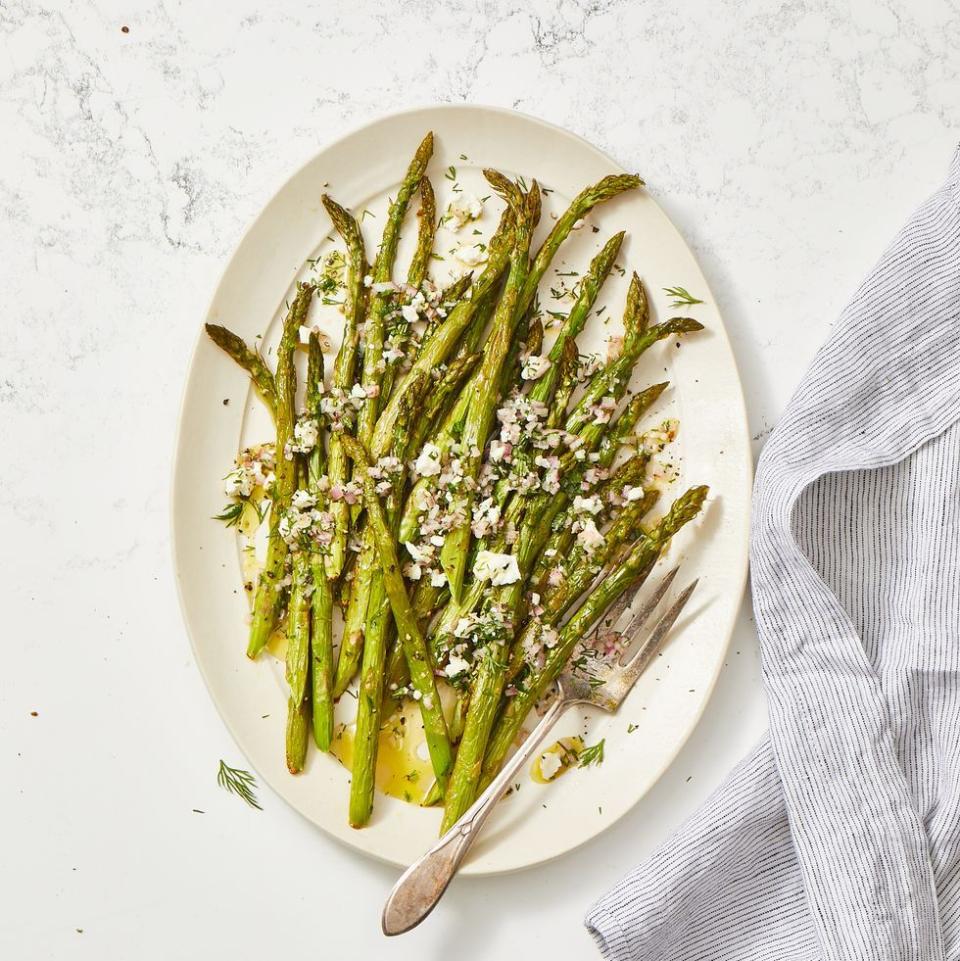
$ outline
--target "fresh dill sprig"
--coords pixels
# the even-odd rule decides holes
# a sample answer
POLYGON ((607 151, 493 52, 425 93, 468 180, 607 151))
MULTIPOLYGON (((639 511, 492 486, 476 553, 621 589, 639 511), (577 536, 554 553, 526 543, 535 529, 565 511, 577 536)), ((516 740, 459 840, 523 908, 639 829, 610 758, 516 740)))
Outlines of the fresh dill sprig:
POLYGON ((251 498, 241 497, 226 505, 220 514, 214 515, 213 519, 223 521, 227 527, 237 526, 242 519, 245 507, 250 506, 255 512, 259 523, 263 522, 265 512, 257 502, 251 498))
POLYGON ((246 770, 230 768, 221 758, 217 778, 217 782, 219 786, 243 799, 248 805, 259 810, 263 810, 256 797, 255 790, 257 786, 255 776, 246 770))
POLYGON ((683 306, 690 306, 704 303, 703 301, 693 296, 684 288, 680 286, 663 288, 668 295, 673 298, 670 306, 675 308, 683 306))
POLYGON ((244 507, 244 501, 239 500, 230 503, 226 505, 221 513, 213 516, 213 519, 223 521, 227 527, 237 526, 242 518, 244 507))
POLYGON ((601 739, 597 744, 586 747, 579 753, 579 767, 583 768, 594 764, 598 765, 603 763, 604 755, 605 739, 601 739))

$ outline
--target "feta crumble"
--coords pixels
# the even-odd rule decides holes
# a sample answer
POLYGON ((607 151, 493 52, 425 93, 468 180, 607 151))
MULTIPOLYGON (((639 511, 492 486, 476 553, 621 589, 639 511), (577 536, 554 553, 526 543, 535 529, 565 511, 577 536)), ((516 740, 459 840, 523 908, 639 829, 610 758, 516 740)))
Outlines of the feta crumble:
POLYGON ((531 381, 536 380, 542 376, 547 370, 551 366, 551 362, 548 357, 540 355, 532 355, 524 361, 521 370, 520 375, 523 380, 531 381))
POLYGON ((452 251, 453 256, 462 264, 469 267, 474 267, 486 263, 488 258, 486 250, 481 244, 461 244, 452 251))
POLYGON ((508 585, 517 582, 520 578, 520 573, 515 556, 484 550, 480 550, 473 567, 473 575, 480 580, 489 580, 493 586, 508 585))
POLYGON ((562 766, 560 756, 556 752, 548 751, 541 755, 540 760, 540 772, 544 779, 551 780, 558 772, 562 766))
POLYGON ((441 454, 439 447, 431 443, 425 443, 414 465, 414 469, 417 474, 422 477, 439 475, 441 471, 441 466, 440 462, 441 454))
POLYGON ((451 679, 461 676, 469 670, 470 664, 468 660, 455 654, 450 654, 445 671, 446 676, 451 679))
POLYGON ((474 195, 461 193, 451 201, 448 206, 444 222, 446 227, 453 231, 458 231, 469 223, 478 220, 483 214, 483 201, 474 195))

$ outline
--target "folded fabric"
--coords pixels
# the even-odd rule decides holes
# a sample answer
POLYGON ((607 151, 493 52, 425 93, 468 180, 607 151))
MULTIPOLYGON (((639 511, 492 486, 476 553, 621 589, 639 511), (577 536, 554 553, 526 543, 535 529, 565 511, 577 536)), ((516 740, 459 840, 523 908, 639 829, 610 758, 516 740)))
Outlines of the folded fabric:
POLYGON ((803 380, 761 457, 755 486, 751 554, 753 594, 769 708, 770 735, 678 833, 592 909, 586 922, 605 956, 616 961, 799 960, 934 961, 960 956, 960 151, 945 185, 915 213, 854 296, 803 380))

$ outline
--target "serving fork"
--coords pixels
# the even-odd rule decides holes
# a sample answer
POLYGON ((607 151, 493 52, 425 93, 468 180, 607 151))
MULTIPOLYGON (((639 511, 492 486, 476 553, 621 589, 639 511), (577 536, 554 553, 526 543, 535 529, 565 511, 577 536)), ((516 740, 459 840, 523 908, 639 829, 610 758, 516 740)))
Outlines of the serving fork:
POLYGON ((675 566, 660 582, 649 598, 635 611, 631 609, 623 630, 612 630, 632 605, 644 583, 623 594, 583 639, 587 646, 595 643, 601 635, 612 633, 629 640, 624 657, 599 664, 592 660, 587 669, 566 670, 557 679, 558 694, 533 730, 464 815, 417 861, 404 872, 390 893, 382 913, 382 927, 385 935, 398 935, 415 927, 431 912, 443 894, 496 804, 562 714, 573 705, 588 704, 610 713, 614 713, 657 654, 664 640, 695 589, 697 582, 693 582, 676 598, 645 637, 643 632, 679 570, 675 566))

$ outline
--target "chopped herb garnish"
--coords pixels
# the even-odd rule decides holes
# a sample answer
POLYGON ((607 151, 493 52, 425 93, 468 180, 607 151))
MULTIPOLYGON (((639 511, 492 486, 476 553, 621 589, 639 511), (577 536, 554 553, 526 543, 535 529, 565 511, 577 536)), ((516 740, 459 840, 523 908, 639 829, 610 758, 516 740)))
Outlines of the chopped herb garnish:
POLYGON ((604 757, 604 753, 605 739, 601 739, 597 744, 586 747, 579 754, 579 767, 583 768, 594 764, 598 765, 603 763, 604 757))
POLYGON ((452 165, 447 168, 447 170, 445 173, 445 178, 452 181, 456 181, 457 173, 456 168, 452 165))
POLYGON ((693 296, 684 287, 676 286, 677 287, 663 288, 668 295, 673 298, 671 305, 674 308, 682 306, 690 306, 704 303, 703 301, 693 296))
POLYGON ((226 505, 220 514, 214 515, 213 519, 223 521, 227 527, 237 526, 243 515, 244 501, 239 500, 226 505))
POLYGON ((257 800, 255 792, 256 786, 256 778, 247 770, 230 768, 221 758, 217 778, 218 785, 228 791, 237 795, 250 806, 259 810, 263 810, 257 800))

